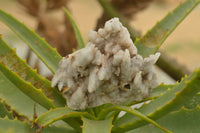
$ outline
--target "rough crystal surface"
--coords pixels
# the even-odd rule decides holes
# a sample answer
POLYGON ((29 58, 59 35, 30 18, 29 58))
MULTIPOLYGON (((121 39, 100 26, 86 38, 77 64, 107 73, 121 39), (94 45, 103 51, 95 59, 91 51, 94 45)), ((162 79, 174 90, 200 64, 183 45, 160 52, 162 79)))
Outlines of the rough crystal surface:
POLYGON ((120 23, 118 18, 113 18, 105 23, 104 28, 99 29, 98 32, 94 31, 90 31, 89 36, 89 41, 86 47, 71 54, 61 60, 59 64, 59 68, 53 78, 52 82, 52 86, 58 85, 59 90, 62 92, 64 97, 66 98, 68 107, 69 107, 75 110, 80 110, 101 105, 106 103, 121 104, 128 101, 139 101, 147 97, 149 93, 152 88, 157 86, 157 79, 155 71, 153 66, 159 58, 160 52, 145 58, 137 54, 137 49, 134 45, 131 39, 127 29, 120 23))

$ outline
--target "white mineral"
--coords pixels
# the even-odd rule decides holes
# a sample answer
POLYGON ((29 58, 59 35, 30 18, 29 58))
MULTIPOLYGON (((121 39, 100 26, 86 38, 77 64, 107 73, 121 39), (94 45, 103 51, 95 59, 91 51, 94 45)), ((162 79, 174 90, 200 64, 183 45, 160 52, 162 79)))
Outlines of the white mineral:
POLYGON ((75 110, 80 110, 101 105, 106 103, 121 104, 128 101, 139 101, 147 97, 152 88, 157 87, 157 80, 153 65, 155 64, 159 57, 161 53, 156 53, 155 55, 151 55, 143 59, 143 57, 137 54, 137 49, 134 45, 131 39, 127 29, 120 23, 118 18, 113 18, 105 23, 105 27, 98 30, 98 32, 94 31, 90 31, 89 36, 89 41, 86 47, 71 54, 61 60, 59 64, 59 68, 53 78, 52 83, 53 87, 57 85, 59 89, 63 94, 67 101, 67 106, 75 110))

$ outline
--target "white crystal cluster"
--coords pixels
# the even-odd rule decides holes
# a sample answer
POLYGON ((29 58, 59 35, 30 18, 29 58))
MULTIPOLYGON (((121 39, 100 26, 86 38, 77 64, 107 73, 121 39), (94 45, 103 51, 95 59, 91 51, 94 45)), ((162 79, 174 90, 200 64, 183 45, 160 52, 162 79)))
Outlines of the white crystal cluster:
POLYGON ((155 55, 151 55, 143 59, 143 57, 137 54, 137 49, 130 38, 130 35, 125 27, 123 27, 118 18, 113 18, 105 23, 105 27, 98 30, 98 32, 92 30, 89 34, 89 41, 86 47, 71 54, 61 60, 59 64, 59 68, 53 78, 52 82, 52 86, 58 85, 59 90, 62 92, 64 97, 66 98, 68 107, 69 107, 75 110, 79 110, 100 105, 107 103, 119 104, 123 103, 127 101, 138 101, 148 96, 151 89, 157 85, 157 80, 155 71, 153 66, 158 59, 161 53, 156 53, 155 55))

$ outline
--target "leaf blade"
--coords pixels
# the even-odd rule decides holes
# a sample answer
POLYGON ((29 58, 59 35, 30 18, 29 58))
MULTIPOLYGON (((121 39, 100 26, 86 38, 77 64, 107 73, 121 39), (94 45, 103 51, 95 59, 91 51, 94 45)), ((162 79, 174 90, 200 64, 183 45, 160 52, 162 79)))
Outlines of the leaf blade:
POLYGON ((32 31, 23 24, 10 15, 0 9, 0 20, 4 23, 11 29, 23 40, 27 43, 27 44, 33 51, 44 63, 54 74, 57 69, 58 69, 58 65, 59 61, 63 58, 57 53, 57 51, 50 46, 45 40, 40 38, 36 33, 32 31))
POLYGON ((174 30, 182 21, 195 7, 199 4, 200 0, 187 0, 187 1, 181 4, 170 13, 163 19, 159 22, 149 31, 141 38, 136 40, 135 44, 138 50, 138 53, 144 57, 145 57, 151 54, 154 54, 166 39, 174 30))
MULTIPOLYGON (((34 112, 33 110, 35 102, 22 92, 9 80, 7 78, 0 70, 0 98, 6 102, 6 104, 7 104, 12 107, 15 111, 19 112, 24 115, 28 117, 29 120, 33 119, 34 112)), ((40 115, 47 111, 46 109, 38 104, 37 105, 37 114, 40 115)))
MULTIPOLYGON (((175 133, 179 132, 184 133, 190 133, 188 132, 196 133, 200 132, 199 126, 200 118, 200 109, 198 105, 197 107, 193 109, 189 109, 181 108, 181 110, 173 112, 172 112, 169 114, 158 120, 157 121, 159 124, 165 127, 175 133)), ((129 132, 130 133, 136 133, 140 132, 145 133, 160 133, 160 131, 153 127, 148 125, 142 127, 129 132)))
POLYGON ((173 85, 169 85, 161 84, 155 88, 154 87, 150 93, 148 98, 144 99, 141 101, 134 101, 130 103, 126 104, 129 106, 140 103, 144 103, 143 102, 155 99, 162 95, 169 89, 175 86, 173 85))
POLYGON ((53 100, 56 106, 65 106, 66 102, 64 98, 62 96, 60 92, 58 92, 56 88, 52 88, 51 85, 50 81, 45 78, 41 76, 35 71, 28 66, 25 61, 18 57, 15 50, 12 49, 9 45, 5 43, 1 37, 0 38, 0 48, 1 46, 0 53, 0 61, 4 63, 10 70, 17 73, 20 77, 21 78, 27 82, 29 82, 35 87, 38 89, 42 89, 43 93, 49 98, 53 100))
POLYGON ((7 110, 6 105, 5 107, 5 103, 3 103, 0 99, 0 118, 4 118, 6 116, 10 119, 14 119, 11 112, 7 110))
POLYGON ((16 120, 12 120, 5 118, 4 119, 0 118, 0 130, 6 131, 10 131, 12 133, 16 133, 18 132, 23 133, 27 133, 25 132, 29 133, 33 133, 36 131, 32 128, 30 127, 32 126, 24 122, 19 121, 15 119, 16 120))
MULTIPOLYGON (((36 122, 41 127, 45 127, 54 122, 60 120, 64 120, 65 122, 68 118, 85 116, 93 118, 94 117, 90 116, 87 112, 80 112, 72 110, 67 107, 61 107, 54 109, 47 112, 42 115, 35 120, 35 124, 36 122)), ((81 131, 81 128, 79 124, 75 123, 72 123, 75 121, 67 121, 70 126, 71 126, 76 129, 76 130, 81 131)))
POLYGON ((87 113, 85 112, 80 112, 72 110, 67 107, 63 107, 61 108, 57 108, 53 110, 51 110, 45 113, 36 119, 35 122, 36 123, 42 126, 43 127, 44 127, 58 120, 69 118, 73 116, 80 117, 80 115, 83 115, 87 113))
POLYGON ((112 105, 111 107, 104 110, 100 113, 99 118, 100 119, 105 119, 106 117, 106 115, 110 114, 111 111, 125 111, 125 112, 130 114, 131 115, 137 116, 138 117, 145 121, 150 123, 162 130, 162 131, 170 133, 171 132, 166 129, 162 127, 157 123, 151 119, 147 117, 147 116, 136 110, 131 108, 132 107, 126 106, 116 105, 112 105))
POLYGON ((200 93, 197 93, 195 96, 190 99, 189 100, 189 101, 184 104, 184 107, 188 109, 192 109, 197 107, 199 105, 200 101, 200 93))
MULTIPOLYGON (((196 69, 191 75, 187 77, 178 84, 169 90, 161 96, 158 98, 152 101, 148 104, 143 105, 140 109, 138 109, 140 112, 146 115, 152 119, 155 120, 171 112, 172 111, 178 110, 182 105, 197 93, 200 89, 200 69, 196 69)), ((116 127, 113 128, 114 131, 118 132, 131 130, 141 126, 145 124, 141 119, 138 119, 135 117, 130 116, 132 115, 126 114, 125 115, 117 120, 115 124, 116 127)))
POLYGON ((3 74, 8 80, 14 84, 17 88, 36 102, 46 108, 46 109, 55 108, 55 107, 52 101, 45 96, 42 92, 41 90, 37 89, 30 84, 31 83, 26 82, 19 78, 20 77, 12 72, 7 68, 0 62, 0 70, 1 74, 3 74))
MULTIPOLYGON (((13 120, 12 120, 5 118, 0 118, 0 132, 5 133, 11 133, 9 132, 14 133, 36 133, 36 131, 33 127, 32 129, 32 125, 15 119, 13 120)), ((60 127, 50 126, 52 127, 47 127, 41 130, 42 133, 56 133, 54 132, 59 133, 77 133, 77 132, 73 130, 66 127, 60 127)))
POLYGON ((167 133, 171 133, 171 131, 169 131, 161 126, 157 123, 143 114, 136 110, 134 110, 130 108, 123 106, 118 106, 117 108, 121 110, 131 114, 139 117, 147 122, 151 123, 152 124, 163 131, 167 133))
POLYGON ((69 12, 66 8, 63 8, 63 10, 64 10, 66 15, 69 19, 71 23, 74 30, 75 34, 78 44, 79 49, 86 47, 85 46, 85 44, 83 40, 82 36, 78 27, 76 23, 69 12))
POLYGON ((88 119, 84 117, 82 117, 83 125, 83 133, 109 133, 111 132, 112 124, 112 119, 114 118, 110 118, 105 120, 101 120, 97 121, 88 119))

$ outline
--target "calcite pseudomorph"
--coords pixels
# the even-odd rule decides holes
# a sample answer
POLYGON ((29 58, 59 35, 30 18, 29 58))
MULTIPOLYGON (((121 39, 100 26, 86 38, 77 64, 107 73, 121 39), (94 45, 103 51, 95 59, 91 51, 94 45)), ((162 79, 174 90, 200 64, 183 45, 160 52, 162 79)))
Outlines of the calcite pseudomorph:
POLYGON ((155 71, 153 66, 159 58, 160 53, 156 53, 155 55, 151 55, 145 58, 137 54, 137 49, 134 45, 131 39, 127 29, 120 23, 118 18, 113 18, 105 23, 104 28, 100 28, 98 32, 90 31, 89 36, 89 41, 86 47, 75 52, 62 59, 59 64, 59 68, 53 78, 52 83, 53 87, 57 85, 62 94, 66 98, 68 107, 69 107, 75 110, 80 110, 101 105, 106 103, 121 104, 128 101, 139 101, 147 97, 152 88, 157 87, 157 79, 155 71))

